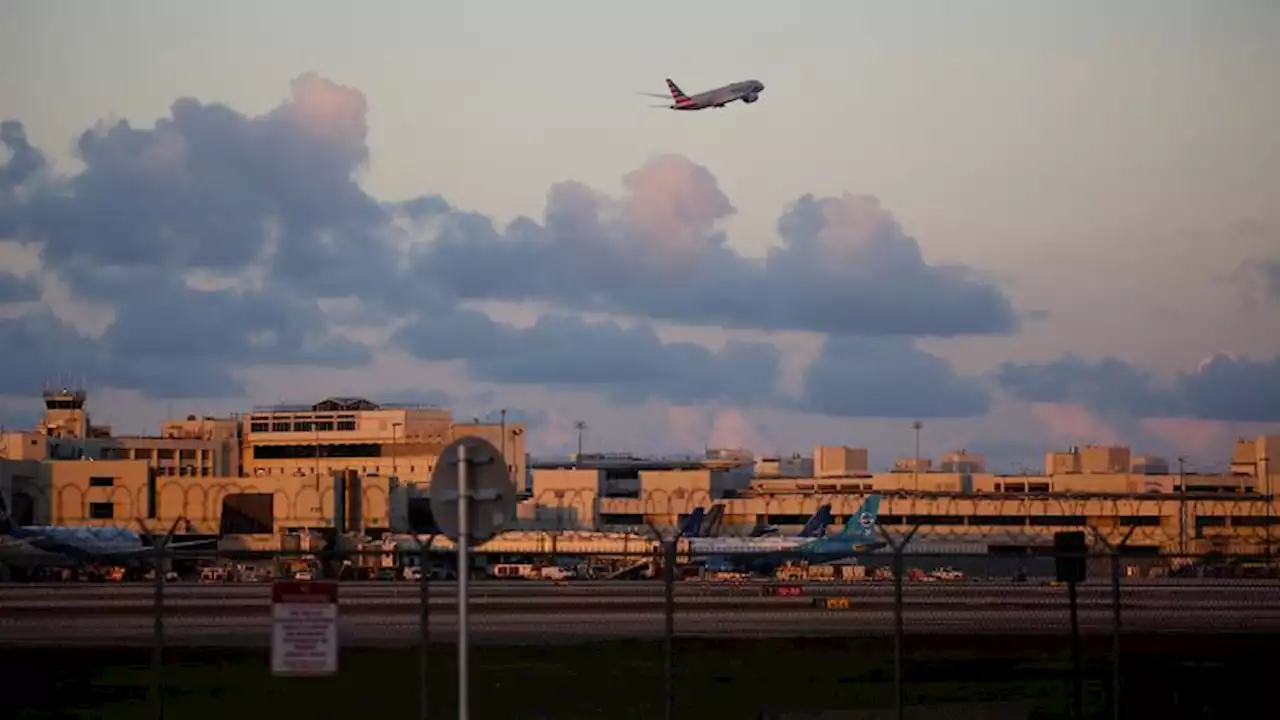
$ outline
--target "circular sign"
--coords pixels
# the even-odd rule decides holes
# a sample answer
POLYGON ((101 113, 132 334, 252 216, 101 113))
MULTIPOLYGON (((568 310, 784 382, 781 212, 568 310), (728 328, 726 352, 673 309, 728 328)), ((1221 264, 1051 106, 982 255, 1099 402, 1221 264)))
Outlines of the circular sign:
POLYGON ((470 539, 480 542, 490 539, 516 516, 517 489, 502 453, 488 440, 475 436, 466 436, 457 439, 443 450, 433 472, 430 490, 431 511, 436 523, 445 536, 456 542, 460 536, 459 515, 461 457, 465 461, 466 489, 468 495, 467 534, 470 539))

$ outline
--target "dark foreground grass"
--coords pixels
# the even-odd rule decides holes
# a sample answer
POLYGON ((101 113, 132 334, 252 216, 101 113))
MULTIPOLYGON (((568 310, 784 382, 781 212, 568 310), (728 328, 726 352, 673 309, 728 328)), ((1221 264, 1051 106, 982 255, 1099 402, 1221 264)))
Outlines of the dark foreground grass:
MULTIPOLYGON (((704 719, 782 717, 784 713, 891 708, 893 693, 892 645, 880 639, 835 638, 786 641, 680 641, 676 649, 676 716, 704 719)), ((342 651, 340 675, 329 678, 272 678, 266 652, 167 650, 164 674, 164 716, 182 720, 247 720, 273 717, 410 719, 418 717, 417 651, 352 650, 342 651)), ((472 667, 472 716, 478 718, 662 718, 662 643, 624 642, 571 646, 474 648, 472 667)), ((1276 637, 1124 638, 1123 697, 1126 717, 1235 717, 1256 707, 1278 668, 1273 658, 1276 637)), ((909 705, 954 709, 973 703, 1011 703, 1026 709, 1028 717, 1068 717, 1070 710, 1070 666, 1065 638, 966 639, 961 638, 909 639, 906 687, 909 705)), ((150 718, 148 651, 10 650, 6 652, 6 718, 150 718)), ((1089 716, 1109 717, 1110 640, 1101 638, 1087 641, 1085 670, 1089 716)), ((431 654, 431 717, 456 717, 456 666, 453 646, 440 646, 431 654)))

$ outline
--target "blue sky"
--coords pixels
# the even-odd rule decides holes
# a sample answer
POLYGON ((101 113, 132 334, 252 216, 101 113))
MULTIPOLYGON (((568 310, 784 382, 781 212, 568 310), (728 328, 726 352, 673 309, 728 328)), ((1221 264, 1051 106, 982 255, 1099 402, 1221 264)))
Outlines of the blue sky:
POLYGON ((1269 390, 1280 398, 1280 7, 1264 0, 1235 2, 13 2, 0 11, 0 117, 20 123, 5 136, 10 158, 0 186, 0 314, 6 363, 24 366, 4 388, 6 414, 28 413, 27 386, 58 372, 85 374, 96 388, 94 407, 116 426, 141 430, 171 411, 243 409, 249 402, 301 401, 335 392, 370 396, 445 393, 467 413, 509 404, 540 420, 533 439, 547 450, 569 445, 574 420, 590 423, 593 443, 638 451, 697 449, 707 443, 751 443, 764 451, 804 450, 815 441, 870 445, 877 465, 912 445, 909 420, 925 421, 925 445, 986 448, 1003 458, 1079 442, 1132 442, 1164 453, 1178 450, 1215 462, 1235 435, 1276 430, 1280 409, 1250 406, 1269 390), (688 91, 758 77, 767 87, 760 103, 700 113, 666 113, 635 93, 661 91, 669 75, 688 91), (217 382, 189 381, 191 367, 237 369, 217 382), (418 212, 404 202, 430 196, 448 210, 418 212), (583 358, 570 348, 601 342, 609 348, 583 358), (136 133, 106 132, 126 119, 136 133))

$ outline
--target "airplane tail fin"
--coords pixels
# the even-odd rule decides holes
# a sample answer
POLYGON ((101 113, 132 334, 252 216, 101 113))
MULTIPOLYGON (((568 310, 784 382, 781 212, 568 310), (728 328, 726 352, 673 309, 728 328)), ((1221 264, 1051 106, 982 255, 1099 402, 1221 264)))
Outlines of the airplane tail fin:
POLYGON ((832 521, 831 504, 824 504, 816 511, 803 528, 798 536, 803 537, 811 537, 820 536, 824 533, 826 528, 832 521))
POLYGON ((688 96, 676 85, 672 79, 666 77, 666 82, 672 97, 677 107, 693 104, 694 101, 688 96))
POLYGON ((700 506, 691 511, 679 527, 679 532, 682 537, 695 537, 697 536, 705 517, 705 508, 700 506))
POLYGON ((715 503, 707 513, 706 518, 702 525, 699 537, 710 537, 715 535, 723 521, 725 507, 723 503, 715 503))
POLYGON ((879 511, 880 495, 870 495, 862 504, 855 513, 851 514, 842 529, 835 537, 841 539, 870 537, 874 536, 879 511))

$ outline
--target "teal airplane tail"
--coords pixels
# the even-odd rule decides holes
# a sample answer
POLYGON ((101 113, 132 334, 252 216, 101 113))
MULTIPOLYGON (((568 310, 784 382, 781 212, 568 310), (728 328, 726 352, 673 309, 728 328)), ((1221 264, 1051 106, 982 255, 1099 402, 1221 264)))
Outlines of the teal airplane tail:
POLYGON ((876 526, 880 504, 880 495, 869 495, 855 513, 850 515, 842 529, 831 538, 838 539, 873 538, 877 535, 876 526))

